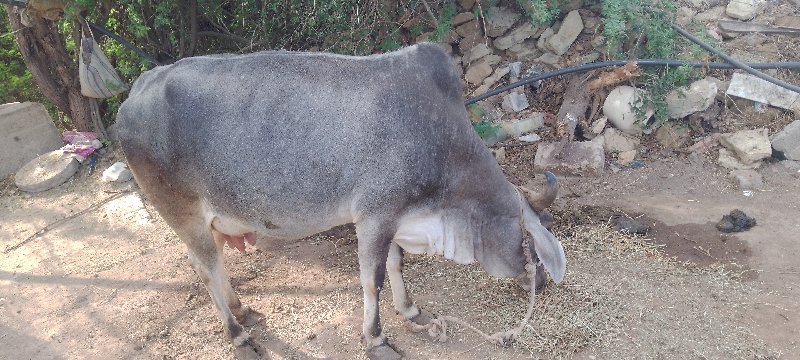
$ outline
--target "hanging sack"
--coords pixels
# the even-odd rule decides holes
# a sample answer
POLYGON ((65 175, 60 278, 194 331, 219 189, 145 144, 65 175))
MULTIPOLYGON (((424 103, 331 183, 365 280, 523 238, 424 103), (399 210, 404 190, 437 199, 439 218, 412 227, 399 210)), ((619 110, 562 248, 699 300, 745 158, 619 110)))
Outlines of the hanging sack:
POLYGON ((84 96, 92 98, 107 98, 128 90, 128 86, 124 83, 98 45, 93 38, 91 31, 87 37, 86 31, 82 31, 81 43, 79 59, 79 76, 81 88, 81 92, 84 96))

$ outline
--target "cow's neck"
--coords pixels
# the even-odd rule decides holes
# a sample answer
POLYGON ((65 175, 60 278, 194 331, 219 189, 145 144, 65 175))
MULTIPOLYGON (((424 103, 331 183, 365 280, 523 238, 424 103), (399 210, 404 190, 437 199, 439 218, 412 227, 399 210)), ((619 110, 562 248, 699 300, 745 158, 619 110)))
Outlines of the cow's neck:
POLYGON ((409 214, 400 219, 394 241, 407 252, 414 254, 440 255, 461 264, 468 264, 475 261, 473 239, 477 234, 472 231, 473 227, 468 225, 468 219, 445 209, 432 210, 425 210, 409 214))
POLYGON ((452 202, 429 208, 424 208, 408 213, 399 219, 398 228, 394 240, 407 252, 417 254, 439 255, 461 264, 469 264, 481 258, 481 247, 483 231, 486 222, 495 222, 502 218, 510 218, 519 211, 513 186, 504 179, 502 183, 492 188, 487 188, 487 193, 480 197, 482 201, 476 201, 474 197, 466 197, 464 202, 452 202), (506 214, 507 216, 491 216, 487 214, 506 214))

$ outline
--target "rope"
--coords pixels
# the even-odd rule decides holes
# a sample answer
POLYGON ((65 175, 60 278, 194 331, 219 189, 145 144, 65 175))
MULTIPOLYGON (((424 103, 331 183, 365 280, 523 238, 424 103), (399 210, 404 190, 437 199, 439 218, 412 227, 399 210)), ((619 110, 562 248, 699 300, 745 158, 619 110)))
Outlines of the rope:
POLYGON ((522 246, 527 262, 525 268, 531 280, 531 287, 530 296, 528 302, 528 310, 522 320, 517 327, 510 330, 500 331, 490 335, 471 325, 465 321, 453 316, 438 316, 428 324, 424 325, 415 324, 413 321, 407 320, 412 331, 416 332, 427 331, 430 336, 437 341, 442 342, 448 341, 447 332, 448 323, 455 323, 475 332, 488 342, 495 345, 505 347, 509 347, 522 332, 528 324, 533 314, 533 307, 536 296, 536 268, 539 264, 533 262, 529 246, 528 236, 522 242, 522 246))

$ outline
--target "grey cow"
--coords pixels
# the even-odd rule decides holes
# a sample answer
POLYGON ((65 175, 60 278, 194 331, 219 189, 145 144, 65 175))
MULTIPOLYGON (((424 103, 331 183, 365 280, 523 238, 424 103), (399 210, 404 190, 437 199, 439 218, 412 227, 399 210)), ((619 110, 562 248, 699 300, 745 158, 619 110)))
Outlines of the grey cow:
POLYGON ((462 83, 449 55, 435 44, 419 44, 389 54, 357 57, 318 53, 267 52, 236 56, 187 58, 143 73, 118 111, 119 139, 139 186, 186 245, 192 266, 205 283, 239 359, 261 358, 265 351, 241 328, 251 311, 238 300, 224 269, 222 250, 225 243, 243 250, 245 245, 294 240, 343 224, 355 223, 358 240, 358 258, 364 298, 363 338, 369 358, 400 358, 383 336, 379 319, 378 297, 387 273, 392 284, 394 305, 403 317, 424 326, 433 316, 420 310, 407 295, 402 276, 402 253, 441 255, 462 264, 477 261, 494 277, 517 277, 524 273, 523 235, 531 234, 533 251, 556 283, 564 278, 566 262, 561 244, 545 226, 546 208, 556 197, 555 177, 548 173, 548 188, 537 194, 508 182, 494 158, 471 127, 462 100, 462 83))

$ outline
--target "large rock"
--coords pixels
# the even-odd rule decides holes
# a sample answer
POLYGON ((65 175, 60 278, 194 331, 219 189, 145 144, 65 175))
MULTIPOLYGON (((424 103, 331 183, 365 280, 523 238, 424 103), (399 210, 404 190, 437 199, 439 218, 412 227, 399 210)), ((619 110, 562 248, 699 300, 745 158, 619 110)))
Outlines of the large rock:
POLYGON ((597 176, 602 174, 605 161, 605 154, 601 143, 593 141, 587 141, 585 142, 571 142, 543 143, 539 144, 534 161, 534 170, 538 172, 549 171, 562 175, 597 176))
POLYGON ((536 29, 528 22, 526 22, 515 28, 506 35, 502 37, 495 39, 493 43, 494 47, 501 50, 505 50, 510 48, 513 46, 521 43, 525 40, 535 35, 536 29))
POLYGON ((473 20, 460 25, 455 28, 456 33, 463 38, 468 38, 472 37, 476 35, 480 35, 480 26, 477 20, 473 20))
POLYGON ((667 94, 666 99, 668 114, 670 118, 682 118, 696 112, 704 111, 711 106, 715 99, 718 89, 716 82, 706 79, 702 79, 692 83, 689 87, 684 87, 676 89, 667 94))
POLYGON ((502 61, 502 58, 498 55, 494 54, 490 54, 480 59, 481 62, 484 62, 491 66, 494 66, 498 64, 502 61))
POLYGON ((718 164, 723 167, 733 170, 741 170, 756 169, 760 166, 762 162, 758 162, 747 164, 738 159, 735 153, 725 148, 720 148, 719 151, 718 164))
POLYGON ((476 1, 477 0, 458 0, 458 3, 461 8, 465 10, 471 10, 474 5, 476 1))
POLYGON ((493 71, 491 66, 485 61, 481 61, 481 62, 471 65, 468 69, 465 75, 465 78, 467 82, 473 85, 480 85, 487 77, 491 75, 493 71))
POLYGON ((540 50, 545 51, 551 51, 547 48, 546 44, 547 40, 555 34, 555 32, 552 27, 549 27, 543 31, 540 35, 537 41, 537 46, 540 50))
POLYGON ((615 152, 620 153, 635 150, 640 146, 640 139, 638 138, 622 132, 614 128, 606 128, 602 136, 602 141, 604 149, 609 152, 615 152))
POLYGON ((15 172, 22 166, 38 156, 59 148, 64 145, 59 133, 43 105, 31 102, 13 103, 0 105, 0 150, 0 178, 4 178, 15 172))
POLYGON ((451 19, 451 25, 453 26, 457 26, 463 24, 472 20, 475 18, 474 14, 471 12, 464 12, 459 14, 458 14, 451 19))
POLYGON ((524 93, 519 93, 513 92, 508 94, 503 97, 502 106, 503 109, 508 112, 521 112, 529 107, 529 103, 527 98, 524 93))
POLYGON ((729 175, 736 180, 741 190, 752 190, 759 189, 763 188, 763 178, 757 171, 753 170, 732 170, 729 175))
POLYGON ((680 126, 668 123, 661 126, 656 132, 655 136, 657 141, 666 149, 678 149, 683 147, 691 138, 688 127, 680 126))
POLYGON ((537 62, 554 66, 558 65, 561 61, 563 59, 559 56, 555 54, 549 53, 545 53, 533 60, 535 62, 537 62))
POLYGON ((731 0, 728 4, 725 10, 726 15, 736 19, 743 20, 750 20, 755 16, 760 0, 731 0))
POLYGON ((480 59, 485 56, 489 55, 493 53, 492 49, 485 44, 481 43, 476 45, 468 51, 465 54, 462 59, 462 64, 470 64, 480 59))
POLYGON ((509 55, 515 58, 520 61, 526 61, 534 59, 542 55, 541 51, 537 48, 536 44, 536 40, 532 39, 527 39, 521 43, 513 46, 506 50, 509 55))
POLYGON ((642 124, 653 114, 653 110, 648 108, 645 112, 645 119, 638 115, 635 108, 642 105, 644 91, 630 86, 620 86, 610 91, 604 102, 603 107, 603 113, 614 126, 622 131, 636 136, 642 132, 642 124))
POLYGON ((768 130, 764 128, 761 129, 744 130, 733 133, 722 134, 720 138, 720 143, 726 148, 734 152, 738 159, 745 164, 753 164, 758 162, 763 159, 770 157, 772 153, 772 149, 770 141, 768 137, 768 130))
POLYGON ((65 182, 76 173, 80 166, 78 161, 72 156, 66 155, 60 150, 55 150, 35 158, 19 169, 15 175, 15 183, 20 190, 31 192, 41 192, 55 187, 65 182))
POLYGON ((723 5, 719 6, 713 7, 707 10, 697 14, 694 18, 694 21, 701 23, 714 22, 721 19, 725 19, 725 15, 726 7, 723 5))
POLYGON ((485 40, 483 36, 479 31, 467 37, 462 38, 457 44, 458 46, 459 54, 463 55, 467 53, 471 49, 478 44, 485 43, 485 40))
POLYGON ((800 160, 800 120, 796 120, 789 124, 780 132, 774 136, 771 141, 774 149, 783 153, 786 158, 790 160, 800 160))
POLYGON ((577 38, 583 29, 583 24, 579 11, 575 10, 568 13, 563 22, 557 34, 554 35, 547 39, 545 45, 547 49, 558 55, 563 55, 577 38))
POLYGON ((497 37, 501 36, 513 26, 516 21, 520 18, 520 14, 509 8, 505 7, 491 7, 488 12, 489 14, 486 19, 486 34, 491 37, 497 37))
POLYGON ((484 81, 484 85, 488 85, 491 86, 498 82, 501 79, 511 71, 509 66, 502 66, 495 69, 495 70, 490 77, 486 78, 484 81))

